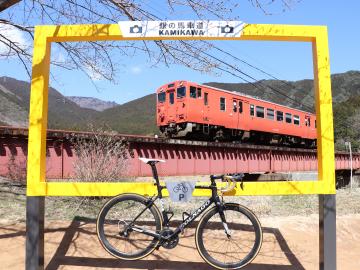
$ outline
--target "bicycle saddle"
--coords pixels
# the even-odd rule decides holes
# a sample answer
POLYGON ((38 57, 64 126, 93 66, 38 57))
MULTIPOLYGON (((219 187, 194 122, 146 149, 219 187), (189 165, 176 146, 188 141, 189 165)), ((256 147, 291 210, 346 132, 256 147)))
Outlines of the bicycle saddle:
POLYGON ((161 162, 165 162, 165 160, 159 159, 153 159, 143 158, 139 158, 139 160, 140 160, 146 164, 150 164, 148 163, 152 162, 156 163, 161 162))

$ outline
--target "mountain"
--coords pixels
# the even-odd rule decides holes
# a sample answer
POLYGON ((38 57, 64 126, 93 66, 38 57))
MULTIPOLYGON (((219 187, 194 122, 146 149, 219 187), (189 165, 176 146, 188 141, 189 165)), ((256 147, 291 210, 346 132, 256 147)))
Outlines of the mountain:
MULTIPOLYGON (((6 77, 1 77, 0 80, 0 122, 7 125, 16 126, 28 126, 28 110, 26 106, 28 107, 28 103, 29 97, 23 97, 26 95, 17 95, 12 91, 6 88, 7 87, 2 84, 8 80, 6 77)), ((19 86, 14 85, 15 88, 19 86)))
POLYGON ((131 101, 122 105, 119 105, 109 109, 105 110, 96 116, 95 122, 104 124, 114 130, 127 134, 144 134, 149 135, 156 134, 158 130, 156 126, 155 112, 156 100, 156 94, 151 94, 141 98, 131 101))
POLYGON ((336 139, 336 148, 338 149, 345 150, 345 141, 350 141, 353 149, 357 149, 360 150, 360 95, 354 96, 345 101, 335 104, 333 109, 334 111, 334 135, 336 139))
MULTIPOLYGON (((29 103, 30 93, 30 85, 28 82, 22 81, 7 77, 0 77, 0 121, 8 125, 17 126, 28 126, 29 103)), ((87 124, 98 112, 94 110, 82 108, 75 103, 65 97, 52 87, 49 87, 48 110, 49 108, 48 119, 48 127, 55 129, 69 129, 80 130, 85 128, 87 124)))
MULTIPOLYGON (((53 88, 49 88, 49 128, 86 130, 90 122, 100 126, 107 126, 116 131, 128 134, 154 134, 158 132, 155 121, 155 113, 156 97, 154 93, 135 100, 100 111, 92 109, 83 108, 68 98, 63 96, 53 88)), ((354 142, 359 141, 360 133, 360 126, 359 122, 360 116, 360 100, 356 98, 360 93, 360 71, 351 71, 344 73, 331 75, 334 107, 335 137, 342 146, 342 139, 350 140, 354 142)), ((230 83, 210 82, 205 84, 223 89, 235 91, 285 105, 312 111, 314 102, 313 85, 313 80, 287 81, 264 80, 254 83, 230 83), (306 108, 301 104, 307 104, 306 108)), ((29 83, 6 77, 0 77, 0 123, 27 126, 29 102, 29 83)))
MULTIPOLYGON (((288 106, 309 111, 314 111, 314 93, 313 80, 302 80, 293 82, 291 81, 269 80, 263 80, 251 84, 249 83, 226 83, 210 82, 204 84, 214 87, 243 93, 252 96, 256 96, 262 99, 288 106)), ((360 71, 349 71, 345 73, 335 74, 331 75, 333 103, 336 103, 345 101, 351 97, 360 95, 360 71)))
POLYGON ((81 107, 84 108, 92 109, 98 111, 103 111, 110 108, 114 107, 118 105, 116 102, 110 101, 104 101, 96 98, 90 97, 69 96, 68 96, 66 96, 66 98, 74 102, 81 107))

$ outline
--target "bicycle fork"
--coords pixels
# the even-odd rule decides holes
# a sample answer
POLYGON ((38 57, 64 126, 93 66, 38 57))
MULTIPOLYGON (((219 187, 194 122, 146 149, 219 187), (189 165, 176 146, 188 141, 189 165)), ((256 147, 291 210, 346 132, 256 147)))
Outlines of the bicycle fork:
POLYGON ((230 238, 231 236, 231 232, 228 226, 225 215, 223 209, 224 209, 224 205, 219 201, 221 200, 217 200, 216 204, 221 220, 222 223, 224 228, 224 231, 227 237, 230 238))

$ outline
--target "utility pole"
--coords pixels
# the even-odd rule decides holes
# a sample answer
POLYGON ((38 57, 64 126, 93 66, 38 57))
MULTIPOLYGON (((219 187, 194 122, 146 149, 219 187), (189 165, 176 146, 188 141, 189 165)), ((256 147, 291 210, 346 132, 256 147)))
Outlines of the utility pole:
POLYGON ((353 181, 352 176, 353 170, 352 159, 352 155, 351 142, 349 141, 350 142, 345 142, 345 145, 349 147, 350 159, 350 188, 352 191, 353 181))

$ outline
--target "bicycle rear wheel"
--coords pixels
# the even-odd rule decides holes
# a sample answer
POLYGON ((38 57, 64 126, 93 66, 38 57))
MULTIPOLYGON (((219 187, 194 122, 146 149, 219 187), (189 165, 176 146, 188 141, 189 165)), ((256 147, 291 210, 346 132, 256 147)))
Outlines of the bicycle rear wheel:
POLYGON ((101 244, 110 254, 118 258, 126 260, 135 260, 140 259, 150 254, 156 247, 159 241, 156 237, 151 236, 132 229, 134 227, 147 230, 154 232, 160 232, 162 228, 162 222, 160 213, 157 207, 153 205, 149 208, 146 204, 147 199, 137 194, 123 194, 109 200, 103 207, 100 212, 97 219, 97 234, 101 244), (140 215, 135 221, 133 220, 140 215))
POLYGON ((225 232, 224 227, 218 211, 215 206, 203 215, 197 227, 195 236, 197 249, 204 260, 211 265, 219 269, 238 269, 243 267, 250 263, 256 256, 261 248, 262 240, 262 231, 260 223, 255 215, 247 208, 238 204, 232 203, 228 203, 224 205, 224 212, 227 224, 230 231, 230 238, 225 232))

